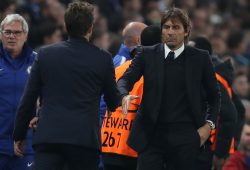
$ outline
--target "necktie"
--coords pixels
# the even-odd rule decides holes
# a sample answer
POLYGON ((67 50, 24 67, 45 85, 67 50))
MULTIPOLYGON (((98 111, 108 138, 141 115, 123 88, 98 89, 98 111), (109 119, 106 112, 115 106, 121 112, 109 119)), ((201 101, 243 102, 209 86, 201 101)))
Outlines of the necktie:
POLYGON ((174 59, 175 53, 172 51, 171 50, 168 54, 167 59, 166 57, 166 61, 173 61, 174 59))

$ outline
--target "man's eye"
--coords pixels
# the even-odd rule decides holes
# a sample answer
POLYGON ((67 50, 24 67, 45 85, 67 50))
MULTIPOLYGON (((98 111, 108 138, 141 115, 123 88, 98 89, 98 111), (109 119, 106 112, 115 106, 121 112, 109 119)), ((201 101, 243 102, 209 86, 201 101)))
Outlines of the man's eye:
POLYGON ((178 29, 181 28, 177 25, 178 26, 173 26, 174 29, 178 29))

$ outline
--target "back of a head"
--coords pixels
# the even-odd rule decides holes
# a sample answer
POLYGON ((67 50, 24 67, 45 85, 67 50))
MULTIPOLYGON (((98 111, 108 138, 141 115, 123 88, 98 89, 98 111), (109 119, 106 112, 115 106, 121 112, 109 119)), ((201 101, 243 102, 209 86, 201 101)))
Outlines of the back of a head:
MULTIPOLYGON (((41 38, 40 37, 42 45, 47 44, 51 44, 48 42, 46 42, 46 39, 50 39, 58 30, 61 34, 61 31, 59 27, 53 22, 49 21, 48 21, 41 23, 41 25, 39 27, 39 31, 41 38)), ((53 43, 55 42, 50 42, 53 43)))
POLYGON ((211 56, 212 54, 213 53, 211 44, 207 38, 200 36, 198 37, 197 37, 193 39, 194 44, 194 48, 195 47, 199 49, 202 49, 208 51, 211 56))
POLYGON ((227 40, 227 45, 229 49, 233 49, 238 48, 241 43, 242 43, 244 38, 244 34, 241 32, 231 32, 228 37, 227 40))
POLYGON ((94 9, 94 6, 86 2, 75 1, 75 2, 69 4, 64 16, 66 28, 69 36, 72 37, 77 38, 82 37, 87 34, 91 27, 92 27, 94 19, 93 13, 94 9))
POLYGON ((126 45, 130 48, 140 45, 140 37, 141 33, 147 25, 143 24, 145 23, 137 22, 132 22, 127 25, 126 26, 123 31, 124 43, 126 45))
POLYGON ((141 45, 145 46, 149 46, 154 45, 161 42, 161 31, 160 27, 152 25, 147 27, 142 31, 141 36, 141 45))

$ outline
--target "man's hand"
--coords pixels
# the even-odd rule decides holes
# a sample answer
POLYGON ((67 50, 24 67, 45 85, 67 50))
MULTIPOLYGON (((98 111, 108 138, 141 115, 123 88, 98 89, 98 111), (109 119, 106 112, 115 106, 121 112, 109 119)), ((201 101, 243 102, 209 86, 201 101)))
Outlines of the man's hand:
POLYGON ((135 99, 139 98, 139 96, 131 95, 127 95, 123 97, 122 102, 122 112, 125 119, 127 114, 128 113, 128 109, 131 101, 135 99))
POLYGON ((19 157, 23 157, 25 146, 25 140, 21 140, 23 141, 15 141, 14 144, 14 151, 15 155, 19 157))
POLYGON ((225 159, 223 158, 218 158, 215 154, 213 157, 213 168, 211 169, 216 170, 222 170, 222 168, 225 162, 225 159))
POLYGON ((206 141, 209 137, 210 135, 211 129, 208 123, 207 123, 198 129, 198 133, 200 137, 200 146, 202 146, 206 141))
POLYGON ((30 121, 29 126, 30 128, 35 129, 37 128, 38 118, 39 117, 35 117, 30 121))

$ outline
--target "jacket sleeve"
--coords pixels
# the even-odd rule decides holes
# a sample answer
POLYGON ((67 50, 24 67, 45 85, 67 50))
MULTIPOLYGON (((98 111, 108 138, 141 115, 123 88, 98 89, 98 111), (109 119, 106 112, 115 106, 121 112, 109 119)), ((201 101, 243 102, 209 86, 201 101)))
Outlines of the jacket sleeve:
POLYGON ((203 53, 206 54, 202 57, 204 58, 203 73, 202 83, 207 97, 208 107, 207 111, 206 120, 210 120, 215 123, 216 123, 217 116, 219 112, 220 104, 220 92, 218 83, 216 79, 215 74, 214 68, 211 60, 208 54, 209 53, 203 53))
POLYGON ((17 115, 16 117, 14 130, 13 137, 15 141, 23 140, 25 139, 29 123, 30 120, 32 119, 33 115, 35 109, 38 96, 40 94, 41 90, 41 81, 39 63, 39 59, 42 54, 42 49, 38 54, 32 66, 30 76, 26 86, 17 111, 17 115))
POLYGON ((220 158, 226 158, 229 154, 229 152, 231 144, 232 139, 234 135, 234 129, 236 124, 237 116, 237 111, 228 93, 224 87, 220 83, 221 97, 221 107, 219 115, 217 130, 217 138, 216 142, 215 155, 219 157, 220 158))
POLYGON ((120 92, 121 98, 122 100, 122 97, 129 94, 129 93, 132 89, 135 83, 140 79, 143 74, 144 67, 144 63, 143 48, 141 48, 143 47, 139 48, 137 53, 135 57, 132 61, 132 62, 129 67, 123 75, 118 81, 118 88, 120 92))
POLYGON ((238 95, 236 95, 233 91, 233 95, 232 99, 237 111, 237 121, 236 126, 234 130, 235 144, 235 148, 237 148, 239 143, 242 129, 244 124, 245 118, 245 108, 241 100, 238 95))
POLYGON ((119 96, 120 96, 115 79, 115 75, 114 66, 111 56, 112 55, 106 55, 108 56, 103 56, 108 58, 107 69, 106 68, 106 73, 104 81, 104 101, 106 102, 107 108, 107 109, 111 111, 115 111, 115 110, 118 106, 120 102, 119 96))

